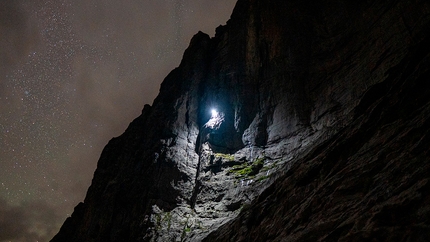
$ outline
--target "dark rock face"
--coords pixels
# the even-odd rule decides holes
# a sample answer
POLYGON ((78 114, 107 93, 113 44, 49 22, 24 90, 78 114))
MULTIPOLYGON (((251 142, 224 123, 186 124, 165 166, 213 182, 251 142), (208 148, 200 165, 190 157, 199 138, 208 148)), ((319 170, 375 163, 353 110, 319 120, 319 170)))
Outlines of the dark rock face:
POLYGON ((430 234, 430 165, 429 161, 430 149, 430 47, 430 38, 426 37, 400 63, 389 70, 387 77, 383 82, 370 88, 354 111, 354 121, 323 144, 317 146, 307 155, 298 161, 288 171, 266 190, 234 220, 209 235, 204 241, 428 241, 430 234), (383 85, 384 91, 380 90, 383 85))
POLYGON ((133 121, 123 135, 111 140, 102 153, 93 180, 84 202, 79 204, 52 241, 332 241, 393 240, 426 241, 430 234, 429 137, 430 119, 430 4, 426 1, 389 0, 385 1, 286 1, 239 0, 227 25, 219 27, 214 39, 201 32, 195 35, 185 53, 181 64, 166 77, 152 106, 146 105, 141 115, 133 121), (211 115, 211 108, 218 110, 211 115))

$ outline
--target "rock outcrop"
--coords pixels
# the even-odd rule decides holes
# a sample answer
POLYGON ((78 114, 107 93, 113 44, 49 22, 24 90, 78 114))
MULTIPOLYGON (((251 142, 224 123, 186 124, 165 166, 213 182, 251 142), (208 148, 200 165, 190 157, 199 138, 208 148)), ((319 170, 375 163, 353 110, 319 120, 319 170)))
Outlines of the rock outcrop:
POLYGON ((430 171, 429 159, 430 135, 430 4, 425 0, 352 1, 239 0, 227 25, 218 27, 214 38, 200 32, 194 36, 179 66, 166 77, 152 106, 145 105, 141 115, 133 121, 123 135, 111 140, 102 152, 93 180, 84 202, 79 204, 52 241, 322 241, 402 240, 407 241, 424 241, 430 236, 430 171))

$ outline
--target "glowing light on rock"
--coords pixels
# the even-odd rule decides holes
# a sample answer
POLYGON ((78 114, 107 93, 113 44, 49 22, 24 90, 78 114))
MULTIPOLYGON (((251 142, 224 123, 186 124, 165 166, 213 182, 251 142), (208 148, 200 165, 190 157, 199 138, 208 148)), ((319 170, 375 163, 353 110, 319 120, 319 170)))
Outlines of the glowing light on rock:
POLYGON ((211 117, 210 119, 204 126, 211 129, 218 129, 220 125, 221 125, 224 120, 224 115, 222 112, 218 112, 218 110, 214 108, 212 108, 211 111, 211 117))

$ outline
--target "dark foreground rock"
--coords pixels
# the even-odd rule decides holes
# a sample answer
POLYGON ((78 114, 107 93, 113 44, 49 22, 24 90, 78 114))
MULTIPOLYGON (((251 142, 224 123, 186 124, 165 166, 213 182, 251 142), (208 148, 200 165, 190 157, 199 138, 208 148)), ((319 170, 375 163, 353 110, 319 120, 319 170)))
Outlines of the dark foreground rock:
POLYGON ((208 236, 204 241, 428 241, 430 237, 430 162, 430 39, 426 38, 401 62, 389 70, 387 77, 380 85, 384 86, 385 91, 372 89, 380 86, 371 87, 355 110, 355 117, 352 123, 324 143, 315 147, 310 153, 300 160, 241 212, 239 216, 208 236))
POLYGON ((133 121, 123 135, 111 140, 102 152, 93 180, 84 202, 78 205, 52 241, 342 241, 426 241, 430 234, 429 211, 430 79, 430 4, 426 1, 389 0, 352 2, 343 0, 331 1, 239 0, 227 25, 218 27, 215 38, 199 32, 193 37, 180 65, 166 77, 152 106, 146 105, 141 115, 133 121))

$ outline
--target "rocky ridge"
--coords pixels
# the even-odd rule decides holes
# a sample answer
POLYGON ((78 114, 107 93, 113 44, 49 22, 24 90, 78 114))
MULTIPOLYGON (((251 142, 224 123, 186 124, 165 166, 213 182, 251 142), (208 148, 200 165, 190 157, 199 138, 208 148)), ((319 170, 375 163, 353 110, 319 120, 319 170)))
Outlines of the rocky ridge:
POLYGON ((214 38, 200 32, 193 37, 180 65, 167 76, 160 87, 160 93, 152 105, 145 105, 141 115, 133 121, 123 135, 111 140, 102 152, 93 180, 84 202, 79 204, 52 241, 291 241, 387 239, 402 235, 404 240, 424 239, 429 226, 428 215, 428 153, 429 87, 430 5, 425 1, 409 1, 403 0, 350 2, 346 1, 283 1, 239 0, 227 25, 218 27, 214 38))

